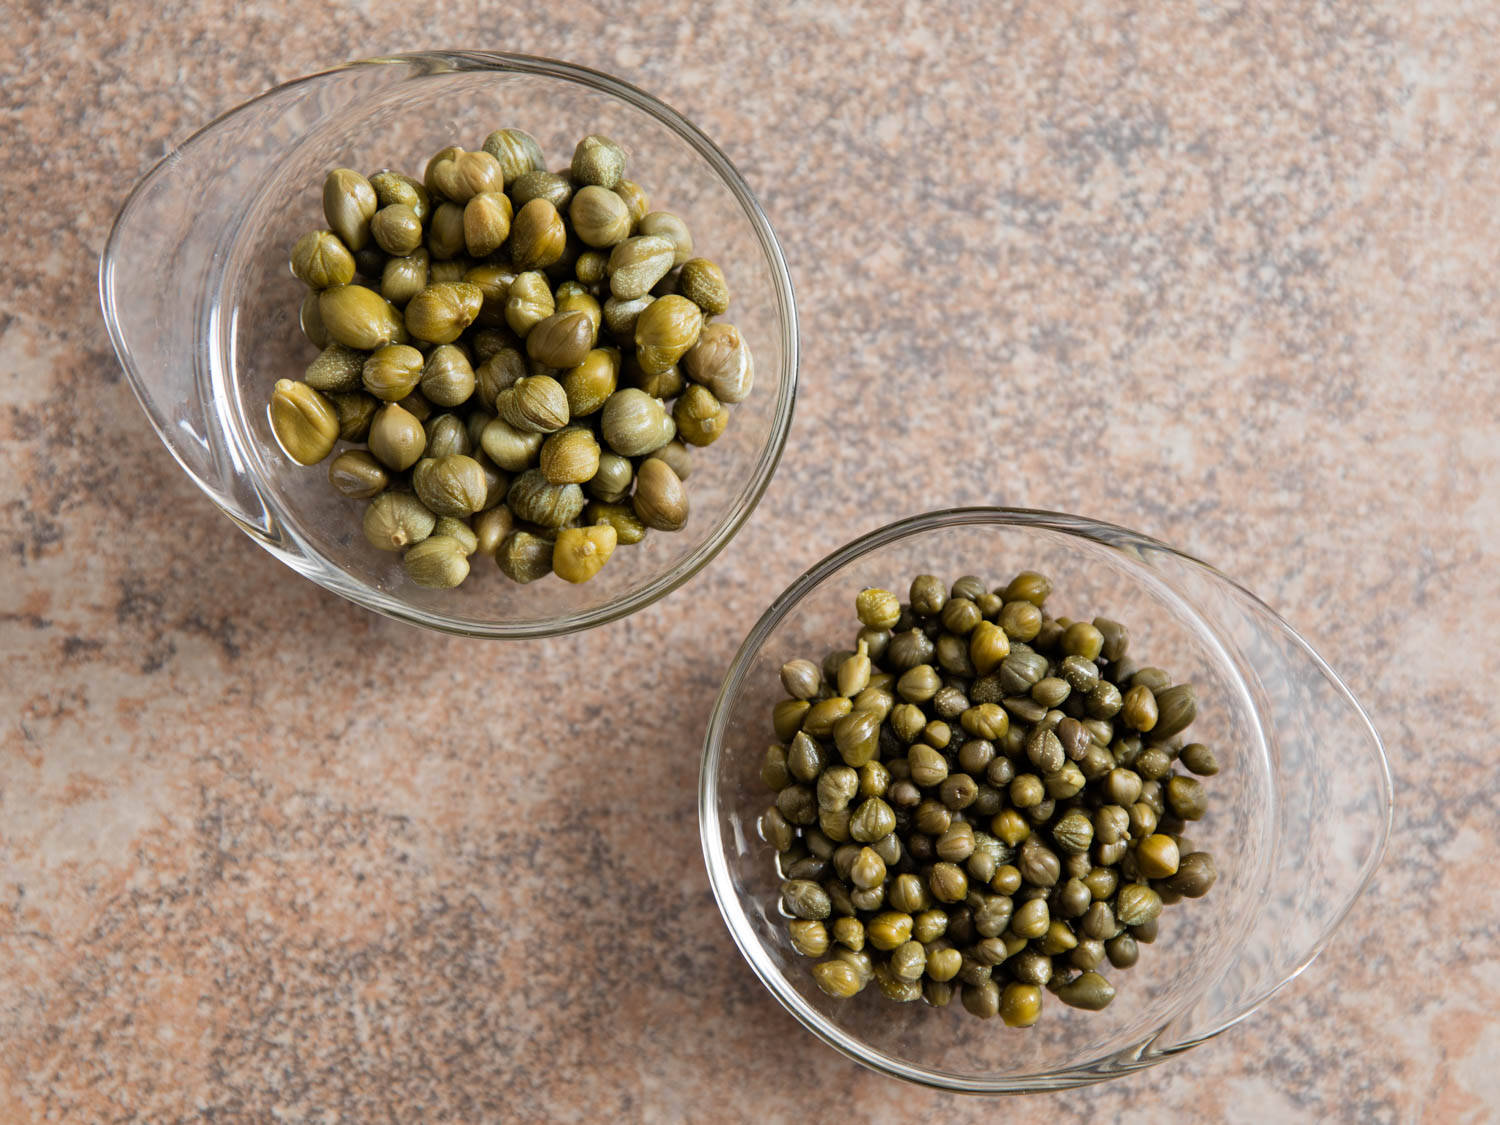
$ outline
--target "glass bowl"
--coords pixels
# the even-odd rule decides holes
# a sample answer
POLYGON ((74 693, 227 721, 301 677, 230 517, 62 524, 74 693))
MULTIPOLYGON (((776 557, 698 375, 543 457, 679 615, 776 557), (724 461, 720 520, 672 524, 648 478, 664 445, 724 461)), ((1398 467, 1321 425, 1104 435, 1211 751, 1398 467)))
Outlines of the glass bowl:
POLYGON ((1380 738, 1345 685, 1290 627, 1250 593, 1202 563, 1136 532, 1074 516, 1010 509, 978 508, 930 513, 890 525, 852 542, 813 567, 776 599, 745 639, 723 683, 709 726, 700 777, 700 831, 712 889, 734 940, 758 977, 797 1019, 823 1041, 870 1068, 901 1079, 961 1092, 996 1093, 1070 1087, 1139 1069, 1203 1041, 1246 1015, 1311 963, 1376 869, 1389 831, 1392 791, 1380 738), (757 819, 773 800, 758 777, 784 661, 853 646, 855 594, 870 585, 905 593, 914 574, 975 574, 1000 584, 1022 569, 1039 569, 1054 579, 1051 613, 1119 619, 1131 630, 1131 657, 1196 684, 1199 706, 1191 737, 1214 747, 1222 768, 1208 780, 1209 812, 1190 829, 1195 845, 1216 855, 1220 878, 1208 896, 1166 908, 1157 938, 1129 971, 1101 969, 1118 989, 1114 1002, 1100 1013, 1073 1010, 1048 994, 1039 1023, 1024 1031, 974 1019, 956 1001, 946 1009, 889 1002, 873 985, 847 1002, 824 996, 809 976, 810 961, 792 950, 780 910, 773 849, 758 834, 757 819))
POLYGON ((721 151, 682 115, 625 82, 584 68, 539 58, 480 52, 410 54, 355 63, 279 86, 219 118, 168 155, 135 187, 116 220, 101 264, 99 290, 107 326, 130 383, 160 437, 190 477, 250 536, 304 576, 373 610, 427 627, 478 636, 540 636, 579 630, 629 614, 685 583, 724 546, 753 511, 779 460, 792 415, 798 364, 798 334, 792 287, 781 249, 749 187, 721 151), (669 208, 689 223, 699 251, 722 265, 734 298, 726 319, 740 327, 755 357, 757 380, 753 395, 733 409, 726 435, 696 455, 688 488, 693 511, 686 529, 619 550, 597 579, 576 588, 552 577, 522 588, 484 563, 459 590, 424 590, 407 581, 398 555, 371 549, 360 532, 360 506, 333 493, 322 465, 304 469, 284 456, 270 432, 267 403, 275 380, 299 375, 316 353, 297 328, 302 289, 287 267, 288 250, 300 233, 324 226, 319 186, 334 166, 421 171, 429 154, 452 142, 474 148, 499 127, 521 128, 537 136, 553 167, 566 167, 577 139, 592 132, 613 135, 631 154, 627 174, 648 189, 654 207, 669 208))

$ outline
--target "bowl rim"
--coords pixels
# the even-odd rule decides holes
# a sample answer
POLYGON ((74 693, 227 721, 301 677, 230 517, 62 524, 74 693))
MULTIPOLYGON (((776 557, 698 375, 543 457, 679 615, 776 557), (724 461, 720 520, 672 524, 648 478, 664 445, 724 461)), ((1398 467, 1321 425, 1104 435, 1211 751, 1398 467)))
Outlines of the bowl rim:
POLYGON ((1243 1020, 1308 968, 1369 886, 1384 857, 1393 822, 1394 798, 1388 757, 1378 729, 1348 686, 1299 633, 1257 595, 1213 566, 1151 536, 1112 523, 1050 510, 995 506, 972 506, 933 510, 894 521, 857 536, 805 570, 773 600, 740 644, 723 678, 706 730, 700 764, 698 806, 700 843, 713 897, 732 940, 763 986, 805 1029, 852 1061, 886 1076, 944 1091, 980 1095, 1046 1092, 1093 1084, 1152 1065, 1214 1037, 1243 1020), (787 984, 784 974, 771 967, 740 906, 720 841, 721 828, 715 793, 732 693, 737 691, 749 664, 787 613, 824 580, 859 557, 920 532, 982 523, 1056 532, 1116 549, 1162 551, 1201 567, 1265 610, 1301 648, 1351 706, 1375 746, 1382 815, 1378 839, 1366 859, 1350 899, 1328 926, 1323 939, 1268 992, 1223 1024, 1165 1047, 1155 1043, 1164 1028, 1147 1035, 1140 1043, 1074 1068, 1031 1076, 989 1079, 954 1074, 896 1060, 832 1025, 787 984))
MULTIPOLYGON (((137 181, 114 217, 100 261, 98 290, 108 333, 132 391, 152 426, 181 468, 254 541, 330 592, 387 617, 454 635, 490 638, 542 638, 579 632, 624 618, 667 596, 699 573, 735 537, 757 507, 782 459, 794 412, 800 364, 800 333, 794 286, 784 252, 758 199, 733 163, 711 138, 673 107, 631 83, 597 69, 548 57, 501 51, 440 49, 360 58, 282 82, 229 108, 176 144, 137 181), (685 558, 627 595, 590 609, 537 620, 486 625, 417 606, 352 577, 276 515, 281 506, 268 500, 258 482, 254 483, 274 527, 252 526, 228 511, 168 443, 148 404, 134 360, 114 316, 113 266, 117 233, 150 184, 171 169, 182 149, 230 118, 279 93, 346 70, 403 63, 414 68, 408 80, 435 74, 485 72, 533 75, 565 81, 614 98, 653 118, 691 148, 714 172, 733 197, 750 224, 770 275, 777 324, 783 340, 770 431, 735 503, 721 516, 718 529, 685 558)), ((234 426, 228 426, 230 443, 240 442, 234 426)), ((260 464, 254 448, 248 449, 252 464, 260 464)), ((216 338, 207 345, 217 353, 221 342, 216 338)))

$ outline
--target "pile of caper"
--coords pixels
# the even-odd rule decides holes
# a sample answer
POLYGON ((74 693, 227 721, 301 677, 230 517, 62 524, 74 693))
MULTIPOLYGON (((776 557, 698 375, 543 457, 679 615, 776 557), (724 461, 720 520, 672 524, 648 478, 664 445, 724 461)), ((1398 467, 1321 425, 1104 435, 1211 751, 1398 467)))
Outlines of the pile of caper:
POLYGON ((1039 1018, 1045 989, 1075 1008, 1102 1010, 1116 993, 1100 966, 1124 969, 1136 963, 1140 943, 1154 941, 1163 906, 1207 893, 1217 876, 1214 860, 1182 835, 1206 810, 1205 790, 1196 777, 1219 769, 1210 748, 1181 738, 1197 713, 1193 687, 1127 658, 1128 631, 1112 620, 1075 621, 1045 612, 1051 580, 1029 570, 994 590, 972 575, 948 585, 930 574, 913 579, 906 604, 886 589, 864 589, 855 600, 860 627, 854 650, 831 652, 822 662, 794 659, 780 669, 786 697, 772 711, 776 741, 767 750, 760 776, 778 796, 759 821, 763 838, 775 849, 791 945, 811 959, 814 981, 830 996, 849 999, 873 981, 888 999, 946 1006, 957 991, 970 1014, 1028 1028, 1039 1018))
POLYGON ((362 526, 370 544, 400 552, 411 580, 426 587, 454 587, 469 575, 471 555, 488 555, 514 581, 529 583, 551 572, 575 584, 594 577, 619 545, 640 543, 649 529, 678 531, 688 520, 689 446, 708 446, 726 430, 730 405, 747 397, 754 381, 751 353, 735 326, 715 319, 729 308, 729 288, 718 265, 694 254, 693 239, 680 217, 651 209, 645 191, 625 177, 625 152, 608 137, 590 135, 578 143, 568 170, 548 172, 537 140, 516 129, 492 132, 478 151, 446 147, 429 160, 421 181, 389 169, 367 176, 343 167, 328 173, 321 195, 328 228, 302 235, 291 250, 291 270, 309 289, 299 311, 302 331, 320 351, 300 381, 278 380, 270 401, 271 426, 285 454, 304 466, 327 459, 341 441, 365 446, 341 451, 329 464, 329 481, 344 497, 368 501, 362 526))

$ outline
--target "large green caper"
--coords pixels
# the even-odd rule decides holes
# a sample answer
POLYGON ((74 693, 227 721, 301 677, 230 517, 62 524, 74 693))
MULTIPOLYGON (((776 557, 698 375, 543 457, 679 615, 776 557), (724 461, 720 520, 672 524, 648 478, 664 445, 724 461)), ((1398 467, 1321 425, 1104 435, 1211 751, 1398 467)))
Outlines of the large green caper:
POLYGON ((611 449, 622 456, 633 457, 649 454, 667 444, 677 435, 675 423, 660 401, 635 388, 622 388, 613 393, 604 404, 601 419, 601 434, 611 449))
POLYGON ((656 236, 636 236, 620 242, 611 252, 607 266, 612 296, 627 300, 645 296, 669 272, 673 265, 674 245, 670 240, 656 236))
POLYGON ((648 527, 674 532, 684 526, 689 516, 688 497, 682 483, 664 461, 648 457, 639 467, 633 501, 635 513, 648 527))
POLYGON ((470 567, 465 546, 459 539, 446 535, 432 535, 406 550, 402 562, 407 573, 416 585, 431 588, 451 588, 460 585, 469 574, 470 567))
POLYGON ((470 257, 483 258, 498 250, 510 234, 513 212, 511 200, 501 191, 485 191, 475 195, 465 204, 463 218, 465 245, 470 257))
POLYGON ((322 322, 331 339, 352 348, 367 351, 393 343, 405 343, 409 337, 400 311, 378 293, 361 285, 350 284, 324 290, 319 297, 319 311, 322 322))
POLYGON ((455 204, 465 204, 476 195, 487 192, 502 192, 504 184, 503 172, 497 159, 488 152, 456 149, 441 152, 428 167, 427 185, 455 204))
POLYGON ((556 206, 547 199, 537 198, 527 203, 516 213, 510 232, 511 257, 518 269, 525 271, 543 269, 557 262, 562 256, 566 241, 565 226, 556 206))
POLYGON ((430 457, 420 460, 415 466, 412 477, 413 490, 426 507, 437 515, 462 518, 483 509, 488 493, 487 483, 481 466, 474 458, 459 454, 436 458, 430 457))
POLYGON ((630 233, 632 222, 628 207, 615 191, 595 185, 589 185, 580 189, 573 197, 569 206, 569 215, 575 232, 583 243, 591 247, 609 248, 625 239, 630 233))
POLYGON ((384 492, 374 498, 366 509, 363 520, 363 532, 368 542, 377 549, 391 551, 402 550, 431 536, 437 519, 412 493, 384 492))
POLYGON ((584 484, 592 479, 599 468, 600 448, 592 432, 586 429, 570 427, 552 434, 544 441, 539 458, 539 467, 548 481, 554 484, 584 484))
POLYGON ((423 356, 417 349, 407 345, 394 344, 378 348, 365 360, 362 370, 362 385, 365 390, 382 401, 397 402, 407 397, 417 386, 421 378, 423 367, 423 356))
POLYGON ((624 174, 626 158, 623 148, 607 137, 600 135, 589 135, 580 140, 575 148, 570 169, 571 177, 577 184, 592 185, 612 189, 617 186, 624 174))
POLYGON ((383 464, 392 470, 401 471, 414 465, 425 450, 426 438, 422 423, 400 403, 388 403, 377 411, 371 423, 368 442, 371 453, 383 464))
POLYGON ((424 247, 419 247, 408 256, 388 258, 382 269, 380 288, 381 295, 394 305, 403 307, 429 283, 430 254, 424 247))
POLYGON ((708 388, 721 402, 737 403, 749 396, 753 386, 754 372, 751 354, 740 333, 732 324, 711 323, 703 326, 697 341, 682 357, 682 368, 690 379, 708 388))
POLYGON ((319 462, 331 452, 339 437, 338 416, 331 403, 318 391, 304 383, 283 379, 276 383, 271 397, 270 416, 272 430, 285 453, 299 464, 310 465, 319 462))
POLYGON ((570 421, 566 392, 558 381, 546 375, 522 377, 511 387, 499 394, 496 399, 496 410, 500 417, 517 429, 542 433, 551 433, 561 429, 570 421))
POLYGON ((409 255, 422 245, 424 232, 422 223, 411 207, 400 204, 380 208, 371 219, 370 230, 376 245, 387 254, 399 257, 409 255))
POLYGON ((531 135, 521 130, 507 128, 490 132, 481 148, 497 160, 506 184, 512 183, 524 173, 544 167, 544 157, 539 144, 531 135))
POLYGON ((703 314, 696 304, 678 295, 670 295, 656 299, 641 312, 636 322, 635 333, 638 360, 643 370, 650 372, 662 371, 675 364, 697 343, 703 323, 703 314))
POLYGON ((506 502, 517 518, 541 527, 559 528, 571 521, 582 512, 585 502, 583 491, 577 483, 555 484, 548 481, 540 469, 529 469, 515 478, 506 497, 506 502))
POLYGON ((290 261, 293 274, 312 289, 321 289, 351 283, 355 272, 354 257, 340 239, 331 230, 312 231, 301 237, 293 247, 290 261))
POLYGON ((515 530, 505 537, 496 551, 496 560, 500 570, 511 580, 524 584, 535 581, 551 573, 554 544, 549 540, 526 530, 515 530))
POLYGON ((553 293, 544 274, 536 271, 528 271, 520 274, 512 281, 505 303, 504 316, 507 324, 516 335, 524 338, 535 326, 555 312, 555 302, 553 293))
POLYGON ((620 365, 620 352, 613 348, 596 348, 589 351, 585 357, 564 374, 561 380, 567 399, 571 418, 581 418, 599 411, 617 388, 620 365))
POLYGON ((345 168, 338 168, 329 173, 324 182, 322 194, 323 210, 329 226, 349 250, 355 252, 362 250, 370 239, 370 222, 378 207, 378 200, 374 189, 361 173, 345 168))
POLYGON ((587 314, 581 311, 559 311, 537 323, 526 337, 527 354, 534 360, 551 368, 572 368, 581 363, 593 347, 595 340, 595 326, 587 314))
POLYGON ((420 386, 423 394, 430 401, 439 406, 456 407, 468 402, 476 387, 476 376, 467 356, 462 349, 449 343, 434 348, 427 356, 420 373, 420 386))
POLYGON ((541 432, 519 429, 500 417, 488 421, 481 434, 480 446, 496 465, 509 472, 522 472, 536 465, 545 437, 541 432))
POLYGON ((405 325, 411 336, 434 344, 446 344, 454 342, 477 316, 483 304, 483 294, 479 287, 465 282, 438 282, 429 285, 410 299, 405 310, 405 325))

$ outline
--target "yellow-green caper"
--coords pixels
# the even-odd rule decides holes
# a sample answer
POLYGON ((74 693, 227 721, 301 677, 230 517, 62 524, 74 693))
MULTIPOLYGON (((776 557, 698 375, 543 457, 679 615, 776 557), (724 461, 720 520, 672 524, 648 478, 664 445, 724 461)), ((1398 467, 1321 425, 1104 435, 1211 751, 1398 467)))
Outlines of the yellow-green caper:
POLYGON ((597 249, 581 253, 575 265, 575 275, 580 283, 590 286, 597 286, 607 278, 607 255, 597 249))
POLYGON ((615 502, 611 503, 594 500, 587 505, 584 515, 585 520, 591 524, 607 523, 615 530, 618 543, 628 545, 639 543, 645 538, 647 528, 628 504, 615 502))
POLYGON ((398 471, 404 470, 415 464, 425 450, 426 438, 421 421, 400 403, 388 403, 377 411, 371 423, 368 442, 371 453, 388 468, 398 471))
POLYGON ((492 408, 500 393, 511 387, 528 373, 527 361, 520 351, 508 346, 502 346, 493 354, 484 359, 475 370, 476 392, 481 402, 492 408))
POLYGON ((649 197, 639 184, 627 179, 622 179, 614 185, 613 190, 624 200, 631 215, 632 223, 639 222, 650 210, 649 197))
POLYGON ((506 471, 516 473, 525 471, 536 464, 546 436, 538 432, 518 429, 500 417, 488 422, 481 434, 480 446, 495 464, 506 471))
POLYGON ((412 474, 412 484, 416 494, 426 507, 437 515, 460 518, 469 516, 483 508, 488 495, 488 487, 482 468, 474 458, 460 454, 441 457, 426 457, 417 463, 412 474))
POLYGON ((517 212, 511 225, 510 238, 511 257, 518 269, 529 271, 543 269, 555 263, 562 257, 566 241, 566 229, 557 208, 548 199, 536 198, 527 203, 517 212))
POLYGON ((394 204, 379 209, 371 219, 370 230, 375 243, 382 251, 393 256, 402 257, 409 255, 422 245, 424 231, 422 222, 411 207, 401 204, 394 204))
POLYGON ((650 454, 651 457, 665 461, 681 481, 687 481, 691 475, 692 459, 688 447, 680 441, 673 440, 650 454))
POLYGON ((436 518, 413 494, 387 491, 375 497, 365 511, 362 526, 367 541, 377 549, 391 551, 400 550, 427 539, 435 528, 436 518))
POLYGON ((475 390, 476 376, 467 356, 461 348, 445 343, 434 348, 427 356, 420 373, 420 386, 425 398, 440 406, 455 407, 467 402, 475 390))
POLYGON ((407 549, 403 557, 403 566, 414 583, 427 588, 451 588, 460 585, 469 574, 470 567, 464 545, 456 538, 445 535, 432 535, 407 549))
POLYGON ((664 446, 676 436, 676 424, 660 401, 635 388, 622 388, 613 393, 603 405, 601 420, 601 434, 610 448, 623 456, 632 457, 646 455, 664 446))
POLYGON ((338 419, 340 439, 346 441, 366 441, 375 414, 381 404, 371 396, 360 390, 351 392, 332 392, 325 395, 334 408, 338 419))
POLYGON ((339 437, 339 421, 334 407, 321 393, 304 383, 283 379, 274 384, 270 405, 270 417, 272 429, 284 452, 299 464, 310 465, 319 462, 331 452, 339 437))
POLYGON ((521 207, 536 199, 545 199, 560 211, 567 206, 572 195, 572 185, 566 177, 541 169, 535 169, 521 174, 510 187, 509 194, 517 207, 521 207))
POLYGON ((461 205, 451 202, 445 202, 437 206, 428 225, 427 246, 436 268, 437 262, 454 259, 466 250, 464 226, 464 210, 461 205))
POLYGON ((658 530, 675 531, 684 526, 689 516, 689 506, 687 494, 681 482, 665 462, 649 457, 638 468, 636 488, 632 500, 636 514, 647 526, 658 530))
POLYGON ((524 584, 538 580, 551 572, 553 552, 553 543, 549 540, 526 530, 515 530, 505 537, 496 552, 496 559, 499 569, 511 580, 524 584))
POLYGON ((626 159, 623 149, 608 137, 596 134, 583 137, 575 148, 570 168, 571 177, 577 184, 594 185, 611 189, 617 186, 624 174, 626 159))
POLYGON ((483 293, 477 286, 464 282, 437 282, 429 285, 410 299, 405 309, 405 322, 408 332, 417 339, 436 344, 445 344, 454 342, 477 316, 483 304, 483 293))
POLYGON ((677 363, 698 340, 703 323, 703 314, 696 304, 678 295, 670 295, 656 299, 641 312, 634 326, 638 360, 642 369, 648 372, 661 371, 677 363))
POLYGON ((617 532, 609 522, 583 527, 565 528, 559 532, 554 548, 552 570, 562 579, 575 584, 588 581, 599 572, 611 556, 617 543, 617 532))
POLYGON ((293 247, 290 260, 293 274, 311 288, 320 289, 351 283, 355 272, 354 256, 333 231, 319 230, 303 235, 293 247))
POLYGON ((542 273, 533 270, 521 273, 512 281, 506 300, 504 312, 506 323, 516 335, 524 338, 535 325, 555 313, 555 304, 553 291, 542 273))
POLYGON ((595 340, 595 326, 585 311, 558 311, 537 323, 526 336, 527 356, 538 362, 552 368, 572 368, 583 361, 593 347, 595 340))
POLYGON ((493 558, 502 542, 514 529, 514 518, 508 507, 501 504, 476 515, 473 520, 473 528, 476 538, 476 552, 493 558))
POLYGON ((708 388, 722 402, 737 403, 745 399, 752 390, 754 378, 753 362, 749 349, 738 330, 732 325, 725 323, 712 323, 703 326, 697 341, 682 357, 682 366, 688 378, 708 388))
POLYGON ((635 330, 640 314, 656 300, 653 296, 647 294, 636 298, 627 299, 611 296, 605 300, 602 309, 605 326, 612 334, 623 341, 633 341, 635 330))
POLYGON ((498 160, 488 152, 450 149, 439 154, 429 166, 427 176, 427 185, 452 202, 463 205, 478 193, 503 191, 504 182, 503 172, 498 160))
POLYGON ((337 343, 330 343, 309 365, 304 373, 304 380, 308 385, 321 392, 347 392, 361 388, 363 367, 368 353, 337 343))
POLYGON ((387 470, 368 452, 361 450, 347 450, 331 461, 328 475, 331 486, 342 495, 356 499, 369 499, 379 494, 388 486, 390 478, 387 470))
POLYGON ((685 223, 675 214, 665 211, 655 211, 647 214, 638 221, 636 228, 638 235, 665 238, 674 248, 672 267, 681 267, 692 257, 693 247, 693 239, 685 223))
POLYGON ((483 258, 498 250, 510 234, 513 211, 511 201, 502 191, 494 190, 479 193, 470 198, 464 207, 463 220, 465 246, 470 257, 483 258))
POLYGON ((325 179, 322 194, 323 210, 329 226, 351 252, 361 251, 370 239, 370 221, 379 206, 373 186, 360 173, 346 168, 332 170, 325 179))
POLYGON ((669 240, 658 236, 635 236, 627 239, 615 246, 610 255, 607 267, 612 295, 623 300, 635 299, 649 294, 651 290, 673 267, 674 244, 669 240))
POLYGON ((350 284, 321 291, 319 302, 319 311, 324 326, 332 340, 352 348, 367 351, 392 343, 405 343, 408 337, 401 312, 378 293, 361 285, 350 284))
POLYGON ((508 266, 491 263, 474 266, 463 274, 463 280, 480 288, 482 295, 482 308, 474 323, 485 328, 505 328, 504 307, 517 273, 508 266))
POLYGON ((507 128, 490 132, 481 148, 497 160, 505 182, 509 184, 526 172, 545 167, 543 153, 536 139, 522 130, 507 128))
POLYGON ((571 418, 581 418, 599 411, 617 388, 621 354, 615 348, 594 348, 560 380, 566 394, 571 418))
POLYGON ((466 556, 472 555, 478 550, 478 539, 476 533, 467 520, 453 517, 439 517, 435 524, 433 535, 449 537, 456 541, 466 556))
POLYGON ((542 433, 551 433, 563 428, 570 420, 567 397, 561 383, 546 374, 522 377, 511 387, 499 394, 496 399, 496 410, 500 417, 517 429, 542 433))
POLYGON ((587 185, 576 192, 569 205, 569 215, 575 232, 583 243, 591 247, 604 248, 612 247, 630 234, 632 223, 630 212, 623 199, 613 190, 595 185, 587 185))
POLYGON ((591 480, 599 468, 600 448, 593 434, 587 429, 570 427, 552 434, 543 443, 539 459, 539 467, 548 481, 554 484, 583 484, 591 480))
POLYGON ((332 342, 322 321, 319 306, 319 292, 313 289, 305 295, 299 309, 299 326, 305 337, 316 347, 323 348, 332 342))
POLYGON ((384 402, 397 402, 407 397, 418 386, 423 370, 423 355, 415 348, 401 343, 381 347, 372 352, 364 362, 362 370, 362 386, 368 392, 384 402))
POLYGON ((430 255, 425 248, 419 247, 407 256, 389 258, 382 268, 380 294, 394 305, 403 306, 429 283, 430 255))
POLYGON ((711 260, 699 257, 689 259, 683 263, 677 280, 677 292, 698 305, 707 316, 721 315, 727 311, 730 301, 730 293, 724 275, 719 267, 711 260))
POLYGON ((729 416, 728 410, 707 387, 696 384, 687 389, 674 403, 673 416, 678 435, 683 441, 696 446, 705 446, 717 440, 727 427, 729 416))
POLYGON ((433 414, 423 425, 426 436, 424 453, 427 458, 438 458, 456 454, 470 454, 471 446, 465 423, 454 413, 433 414))

